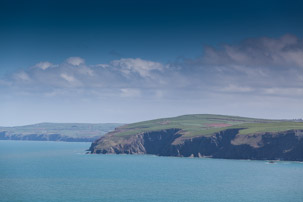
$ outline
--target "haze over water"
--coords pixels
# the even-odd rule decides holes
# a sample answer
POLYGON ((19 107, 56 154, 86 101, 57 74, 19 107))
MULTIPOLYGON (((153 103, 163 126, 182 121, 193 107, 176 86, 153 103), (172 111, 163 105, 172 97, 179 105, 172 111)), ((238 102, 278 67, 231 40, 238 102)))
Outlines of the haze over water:
POLYGON ((1 201, 137 201, 236 201, 263 202, 268 201, 282 202, 289 201, 296 202, 303 201, 303 164, 298 162, 280 162, 273 164, 263 161, 232 160, 165 157, 159 157, 148 155, 86 155, 85 150, 90 147, 90 143, 43 142, 21 141, 0 141, 0 189, 1 201))

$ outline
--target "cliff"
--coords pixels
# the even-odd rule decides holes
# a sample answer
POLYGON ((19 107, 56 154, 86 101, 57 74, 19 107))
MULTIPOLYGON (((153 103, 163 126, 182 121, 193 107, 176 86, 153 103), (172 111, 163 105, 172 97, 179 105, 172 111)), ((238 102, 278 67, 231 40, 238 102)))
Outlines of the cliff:
POLYGON ((206 157, 232 159, 248 159, 271 160, 280 160, 303 161, 303 129, 293 129, 281 131, 276 131, 267 128, 268 132, 258 132, 243 134, 243 130, 247 130, 247 125, 238 123, 237 127, 226 127, 216 128, 217 132, 207 134, 191 136, 185 135, 184 129, 180 128, 174 128, 134 133, 125 133, 125 127, 121 127, 93 142, 89 150, 91 153, 102 154, 150 154, 162 156, 191 157, 206 157))

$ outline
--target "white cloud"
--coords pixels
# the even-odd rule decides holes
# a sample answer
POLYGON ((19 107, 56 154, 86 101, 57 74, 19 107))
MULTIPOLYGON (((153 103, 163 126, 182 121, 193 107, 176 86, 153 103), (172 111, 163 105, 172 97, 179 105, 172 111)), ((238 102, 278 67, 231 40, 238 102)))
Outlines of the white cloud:
POLYGON ((63 83, 61 86, 61 88, 67 87, 71 88, 69 87, 75 87, 75 88, 79 87, 83 87, 83 86, 82 82, 77 79, 72 75, 70 75, 67 73, 61 73, 60 76, 63 80, 68 82, 68 85, 67 85, 63 83))
POLYGON ((89 67, 85 67, 87 66, 83 67, 78 70, 80 74, 89 75, 90 76, 94 76, 94 71, 89 67))
POLYGON ((69 64, 70 64, 74 66, 78 66, 85 63, 85 60, 79 57, 71 57, 69 58, 65 61, 69 64))
POLYGON ((111 66, 107 64, 98 64, 94 66, 104 68, 107 68, 111 66))
POLYGON ((24 70, 16 73, 10 77, 5 78, 2 83, 11 83, 11 87, 18 87, 15 89, 23 89, 27 91, 31 91, 47 93, 52 92, 55 90, 67 88, 69 89, 79 87, 96 91, 100 91, 100 89, 106 89, 109 93, 107 94, 113 94, 113 89, 119 89, 118 96, 122 92, 123 96, 133 95, 133 96, 141 94, 136 90, 132 90, 134 89, 143 87, 147 88, 168 85, 160 79, 163 69, 163 65, 157 62, 147 61, 138 58, 136 59, 131 59, 131 58, 112 61, 107 64, 98 65, 86 65, 83 59, 76 58, 69 58, 60 64, 53 64, 49 62, 41 62, 30 68, 24 70), (77 68, 73 67, 78 64, 77 68), (26 83, 23 81, 31 81, 26 83), (74 65, 67 65, 66 63, 74 65), (130 71, 127 74, 126 71, 130 71), (120 89, 124 89, 121 92, 120 89))
POLYGON ((236 50, 234 47, 230 46, 225 46, 225 49, 228 56, 233 60, 240 63, 245 63, 249 61, 250 60, 249 56, 245 53, 244 53, 241 51, 236 50))
POLYGON ((52 66, 53 66, 53 64, 49 62, 45 61, 47 62, 41 62, 35 65, 34 67, 41 68, 39 69, 45 70, 52 66))
POLYGON ((265 37, 259 38, 248 39, 238 44, 230 45, 226 45, 221 48, 215 49, 217 48, 207 47, 205 50, 205 55, 201 59, 202 61, 210 64, 229 65, 259 66, 262 66, 263 68, 275 66, 289 68, 289 66, 294 66, 303 67, 303 41, 295 36, 291 35, 285 35, 277 39, 273 38, 269 38, 265 37))
POLYGON ((127 88, 123 88, 119 90, 121 90, 121 96, 124 97, 139 97, 141 95, 141 91, 138 89, 127 88))
POLYGON ((275 113, 283 117, 285 113, 302 115, 303 83, 303 43, 301 38, 287 35, 279 38, 263 38, 249 39, 237 44, 231 44, 216 48, 207 48, 204 55, 193 59, 178 60, 170 64, 162 64, 158 62, 145 60, 138 58, 124 58, 103 64, 86 65, 84 59, 77 57, 69 58, 60 64, 53 64, 49 62, 41 62, 31 68, 11 74, 0 80, 0 92, 3 96, 0 106, 5 110, 7 105, 1 103, 5 102, 12 105, 13 112, 17 112, 14 102, 19 102, 21 110, 29 108, 22 104, 27 100, 33 107, 30 113, 44 110, 36 110, 36 105, 43 103, 38 101, 48 101, 55 107, 49 111, 56 112, 54 117, 57 118, 58 107, 62 109, 69 108, 73 118, 73 113, 82 114, 88 109, 94 112, 99 109, 96 120, 100 119, 100 113, 107 110, 106 119, 110 116, 116 117, 123 116, 137 116, 134 111, 138 110, 142 114, 157 114, 161 112, 161 116, 167 116, 170 110, 174 115, 185 113, 226 113, 258 116, 262 114, 266 116, 271 116, 275 113), (79 101, 79 106, 83 108, 81 113, 77 110, 72 104, 79 101), (119 106, 122 110, 113 110, 120 115, 113 115, 112 110, 119 106), (87 105, 82 102, 86 99, 95 105, 87 105))
POLYGON ((15 79, 25 81, 30 81, 31 80, 27 73, 26 73, 23 71, 20 72, 16 74, 15 73, 15 77, 14 75, 15 79))
POLYGON ((113 62, 110 63, 115 67, 119 67, 121 71, 122 72, 126 75, 130 75, 132 73, 137 73, 142 77, 147 78, 151 78, 153 77, 152 74, 153 71, 162 71, 164 67, 163 66, 161 63, 151 61, 143 60, 139 58, 134 59, 132 58, 121 58, 123 59, 111 61, 113 62))
POLYGON ((283 55, 284 58, 287 62, 296 66, 303 67, 303 50, 292 50, 294 51, 289 51, 283 55))
POLYGON ((145 60, 138 58, 124 58, 104 64, 86 65, 84 59, 77 57, 70 57, 61 64, 53 64, 49 62, 41 62, 34 66, 38 68, 30 68, 17 73, 10 78, 4 79, 5 83, 11 83, 10 88, 20 89, 31 92, 42 92, 49 96, 55 96, 59 90, 65 88, 69 91, 80 88, 88 95, 96 94, 100 97, 106 96, 133 97, 160 99, 181 99, 185 97, 197 97, 202 96, 206 97, 210 94, 221 94, 225 96, 238 94, 268 96, 302 96, 303 82, 303 70, 301 66, 303 62, 303 43, 301 39, 290 35, 286 35, 277 39, 265 38, 248 39, 238 44, 228 45, 217 48, 208 47, 203 56, 193 59, 178 60, 174 63, 164 64, 154 61, 145 60))
POLYGON ((69 82, 73 82, 77 80, 72 76, 68 75, 64 73, 63 73, 59 75, 64 79, 69 82))

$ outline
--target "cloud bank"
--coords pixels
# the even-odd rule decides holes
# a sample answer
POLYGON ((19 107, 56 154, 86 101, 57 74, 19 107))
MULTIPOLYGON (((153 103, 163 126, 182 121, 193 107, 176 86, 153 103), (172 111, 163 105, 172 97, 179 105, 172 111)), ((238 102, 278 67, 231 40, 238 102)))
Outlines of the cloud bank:
MULTIPOLYGON (((119 92, 123 92, 127 89, 141 89, 140 91, 146 92, 153 90, 159 94, 159 90, 174 91, 193 91, 197 92, 238 93, 251 93, 269 95, 286 96, 296 96, 301 95, 303 76, 303 45, 302 40, 292 35, 286 35, 276 39, 264 37, 244 40, 238 44, 228 45, 227 44, 217 48, 211 47, 206 47, 203 55, 196 58, 188 59, 169 64, 162 64, 158 62, 146 60, 139 58, 122 58, 118 60, 114 60, 106 64, 87 65, 84 59, 79 57, 70 57, 60 64, 53 64, 48 61, 40 62, 27 69, 15 73, 9 77, 2 79, 2 87, 17 89, 31 93, 36 91, 49 94, 51 90, 79 88, 90 90, 110 90, 119 92)), ((130 93, 136 96, 140 93, 130 93)))
POLYGON ((196 104, 197 113, 207 112, 212 113, 227 113, 232 114, 233 109, 236 114, 250 107, 250 110, 271 110, 285 107, 284 113, 287 108, 286 102, 294 104, 290 110, 295 110, 303 97, 303 43, 302 39, 292 35, 285 35, 279 38, 270 38, 266 37, 247 39, 237 44, 225 44, 219 47, 204 47, 204 55, 194 58, 187 58, 171 63, 165 64, 155 61, 145 60, 141 58, 122 58, 118 60, 114 60, 106 64, 100 64, 88 65, 82 57, 71 57, 59 64, 54 64, 50 61, 41 61, 26 69, 18 71, 0 80, 0 90, 3 96, 2 102, 7 103, 13 99, 26 100, 26 97, 37 97, 41 99, 51 99, 56 102, 56 99, 84 100, 95 103, 95 107, 104 99, 109 103, 117 102, 116 105, 123 105, 128 99, 133 101, 132 109, 137 108, 136 103, 151 102, 149 106, 158 104, 167 109, 172 104, 185 109, 179 113, 195 113, 194 107, 196 104), (191 110, 185 110, 192 104, 191 110), (221 109, 231 109, 225 111, 221 109))

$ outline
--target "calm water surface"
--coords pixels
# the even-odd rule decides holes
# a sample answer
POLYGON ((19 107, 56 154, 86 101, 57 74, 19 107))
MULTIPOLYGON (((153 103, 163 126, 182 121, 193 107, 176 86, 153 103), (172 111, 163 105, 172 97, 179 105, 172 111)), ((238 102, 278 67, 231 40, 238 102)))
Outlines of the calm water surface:
POLYGON ((296 162, 281 162, 274 164, 270 164, 265 161, 202 159, 179 158, 169 157, 160 157, 145 155, 85 155, 85 149, 89 148, 90 143, 39 142, 22 141, 0 141, 0 201, 113 201, 175 201, 226 201, 235 202, 239 201, 260 202, 264 201, 287 202, 303 202, 303 164, 296 162))

